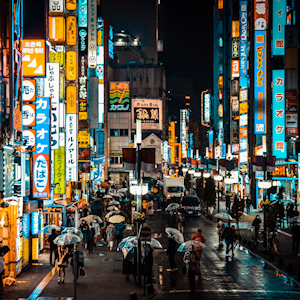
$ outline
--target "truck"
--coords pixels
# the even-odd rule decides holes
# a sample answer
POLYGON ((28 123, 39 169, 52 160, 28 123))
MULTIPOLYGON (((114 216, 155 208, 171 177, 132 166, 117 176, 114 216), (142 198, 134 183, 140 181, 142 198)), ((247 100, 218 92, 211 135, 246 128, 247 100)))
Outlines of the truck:
POLYGON ((163 181, 163 187, 164 195, 167 199, 174 198, 180 198, 182 194, 183 196, 184 194, 185 188, 184 181, 184 177, 178 177, 164 176, 163 181))

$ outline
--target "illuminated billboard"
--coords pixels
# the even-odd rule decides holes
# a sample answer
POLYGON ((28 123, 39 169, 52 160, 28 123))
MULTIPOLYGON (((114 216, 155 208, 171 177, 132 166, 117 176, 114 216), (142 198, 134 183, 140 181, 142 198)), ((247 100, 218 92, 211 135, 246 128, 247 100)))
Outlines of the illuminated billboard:
POLYGON ((49 168, 49 155, 40 154, 38 155, 33 155, 33 173, 32 171, 33 177, 33 198, 46 199, 50 197, 50 186, 49 173, 50 175, 49 168))
POLYGON ((66 181, 77 181, 78 177, 78 125, 77 114, 67 114, 66 117, 66 181))
POLYGON ((273 45, 272 50, 273 48, 273 55, 284 55, 285 53, 285 35, 286 13, 286 9, 287 5, 286 0, 273 0, 273 38, 272 43, 273 45))
POLYGON ((54 194, 58 195, 65 194, 65 143, 65 133, 61 132, 60 135, 60 146, 58 150, 54 150, 54 181, 56 185, 54 189, 54 194))
POLYGON ((110 82, 109 87, 109 106, 108 110, 111 111, 119 111, 123 112, 126 111, 130 111, 130 97, 129 82, 110 82))

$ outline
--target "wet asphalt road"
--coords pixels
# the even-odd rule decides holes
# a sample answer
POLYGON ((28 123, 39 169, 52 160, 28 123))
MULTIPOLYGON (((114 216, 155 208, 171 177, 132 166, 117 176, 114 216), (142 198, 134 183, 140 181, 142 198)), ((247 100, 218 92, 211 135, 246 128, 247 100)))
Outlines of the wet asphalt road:
MULTIPOLYGON (((169 265, 166 253, 162 251, 155 251, 154 256, 155 272, 159 294, 157 299, 300 299, 300 287, 297 283, 292 281, 287 277, 277 271, 262 260, 249 254, 247 250, 241 247, 236 249, 234 258, 226 258, 225 253, 225 247, 218 250, 218 239, 216 228, 207 223, 201 216, 197 218, 187 218, 187 224, 184 235, 186 240, 190 239, 192 234, 196 232, 198 228, 202 228, 202 233, 206 239, 206 247, 203 251, 201 266, 202 275, 196 278, 196 294, 191 294, 187 275, 182 275, 182 254, 177 254, 176 259, 178 270, 174 272, 167 272, 169 265)), ((159 239, 164 247, 167 248, 167 238, 164 232, 166 218, 163 218, 161 213, 157 212, 154 217, 149 217, 147 224, 152 228, 154 234, 159 236, 162 235, 159 239)))

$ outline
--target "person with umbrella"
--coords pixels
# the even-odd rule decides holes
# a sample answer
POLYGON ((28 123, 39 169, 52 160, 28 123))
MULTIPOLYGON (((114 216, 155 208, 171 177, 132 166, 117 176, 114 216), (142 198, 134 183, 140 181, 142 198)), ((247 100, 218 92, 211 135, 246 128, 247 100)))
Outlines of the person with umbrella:
POLYGON ((172 210, 170 210, 170 211, 167 222, 167 227, 178 228, 178 217, 177 213, 176 213, 172 210))
MULTIPOLYGON (((203 235, 202 234, 202 233, 201 229, 198 229, 197 233, 193 234, 191 240, 200 241, 198 242, 205 243, 206 240, 205 239, 203 235)), ((199 257, 200 260, 202 256, 202 247, 198 247, 196 250, 197 253, 199 257)))
MULTIPOLYGON (((125 225, 122 221, 122 223, 117 223, 115 224, 116 234, 117 246, 120 243, 123 238, 124 235, 125 225)), ((119 248, 117 248, 117 251, 119 251, 119 248)))
POLYGON ((108 245, 110 249, 110 252, 113 248, 114 242, 116 234, 116 229, 114 225, 115 224, 110 224, 106 229, 106 233, 108 245))
POLYGON ((58 245, 57 250, 56 259, 57 257, 58 275, 58 281, 59 285, 60 283, 64 284, 65 274, 65 269, 68 265, 69 256, 69 252, 68 248, 64 245, 58 245))
POLYGON ((80 227, 81 232, 82 232, 84 237, 83 239, 83 243, 85 246, 85 250, 87 247, 87 240, 86 242, 87 236, 88 225, 87 222, 84 220, 82 220, 79 229, 80 227))
POLYGON ((94 245, 96 245, 97 241, 101 240, 100 239, 100 225, 97 219, 95 219, 94 222, 94 228, 95 232, 94 239, 94 245))
POLYGON ((178 269, 174 258, 177 250, 177 243, 172 237, 170 233, 167 233, 168 237, 168 241, 167 254, 169 259, 170 267, 167 271, 174 271, 178 269))
POLYGON ((184 263, 188 265, 188 276, 191 289, 191 293, 194 293, 195 291, 195 278, 196 272, 197 272, 200 265, 199 264, 200 259, 196 251, 195 250, 193 245, 190 245, 190 247, 188 251, 185 254, 183 259, 184 263))
POLYGON ((54 239, 58 236, 55 231, 55 229, 52 229, 52 233, 48 236, 47 241, 49 242, 50 246, 50 265, 52 265, 52 260, 53 254, 55 255, 57 249, 57 245, 54 243, 54 239))
POLYGON ((89 225, 86 232, 86 237, 87 247, 89 252, 90 253, 88 254, 93 253, 93 246, 95 233, 95 229, 93 228, 91 224, 89 224, 89 225))

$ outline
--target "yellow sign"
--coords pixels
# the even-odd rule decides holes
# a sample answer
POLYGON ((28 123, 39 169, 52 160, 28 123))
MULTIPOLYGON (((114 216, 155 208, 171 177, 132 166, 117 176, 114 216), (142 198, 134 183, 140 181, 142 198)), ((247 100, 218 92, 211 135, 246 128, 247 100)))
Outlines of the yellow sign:
POLYGON ((219 76, 218 81, 218 85, 219 89, 222 89, 223 87, 223 76, 219 76))
POLYGON ((87 101, 80 101, 79 104, 79 120, 86 120, 88 119, 87 106, 87 101))
POLYGON ((86 131, 79 131, 78 134, 78 147, 81 148, 87 148, 90 144, 90 133, 86 131))
POLYGON ((244 114, 248 112, 248 102, 242 102, 241 104, 240 102, 240 107, 239 112, 240 114, 244 114))
POLYGON ((58 184, 54 187, 54 194, 58 195, 65 194, 65 146, 60 146, 58 150, 54 150, 54 182, 58 184))
POLYGON ((60 74, 59 85, 59 98, 61 99, 65 99, 65 78, 64 74, 60 74))
POLYGON ((239 38, 240 34, 239 25, 239 21, 232 21, 232 38, 239 38))
POLYGON ((59 63, 61 69, 65 68, 64 67, 65 57, 65 50, 64 46, 55 46, 54 49, 50 48, 50 62, 53 63, 59 63))
POLYGON ((66 41, 67 45, 76 45, 77 37, 77 26, 76 17, 74 16, 68 16, 66 19, 66 41))
POLYGON ((74 86, 67 86, 66 91, 66 113, 69 114, 76 114, 77 112, 76 99, 77 101, 77 88, 74 86))
POLYGON ((38 238, 32 238, 32 259, 33 261, 37 261, 38 259, 38 238))
POLYGON ((224 117, 223 116, 223 105, 221 104, 219 104, 218 109, 218 113, 220 118, 224 117))
POLYGON ((46 67, 45 58, 45 40, 23 40, 22 62, 23 72, 23 77, 34 77, 45 76, 45 65, 46 67))
POLYGON ((72 80, 72 81, 76 80, 77 74, 77 67, 76 52, 74 51, 67 51, 66 56, 66 67, 65 72, 66 80, 72 80))
POLYGON ((75 10, 76 8, 76 0, 66 0, 66 6, 67 10, 75 10))
POLYGON ((52 16, 50 16, 49 19, 49 37, 50 41, 61 41, 61 42, 65 41, 65 21, 64 17, 52 16))

